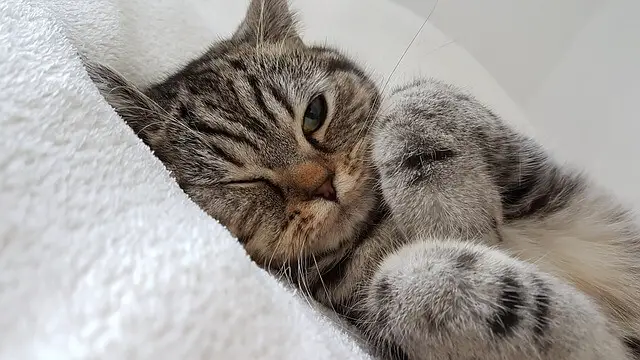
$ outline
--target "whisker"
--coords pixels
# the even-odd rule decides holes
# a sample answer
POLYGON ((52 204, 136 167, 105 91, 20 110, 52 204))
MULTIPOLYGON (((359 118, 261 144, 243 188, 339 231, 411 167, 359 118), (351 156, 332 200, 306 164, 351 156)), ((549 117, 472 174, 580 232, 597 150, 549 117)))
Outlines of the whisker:
POLYGON ((456 43, 456 40, 451 40, 439 46, 424 54, 423 56, 426 57, 438 51, 439 51, 448 46, 456 43))
POLYGON ((261 0, 261 6, 258 24, 258 35, 256 39, 256 49, 260 47, 264 42, 264 14, 265 0, 261 0))
MULTIPOLYGON (((138 95, 144 98, 148 102, 153 105, 157 109, 152 109, 147 107, 133 106, 118 107, 118 110, 130 110, 132 109, 144 111, 163 119, 168 123, 174 124, 179 126, 191 133, 198 138, 207 146, 207 143, 197 132, 179 121, 166 110, 160 106, 160 105, 137 88, 133 88, 134 91, 138 93, 138 95), (158 109, 162 111, 164 113, 159 113, 158 109)), ((125 89, 130 90, 125 86, 116 86, 110 89, 108 93, 111 94, 115 91, 125 89)))
POLYGON ((327 301, 334 312, 337 313, 337 312, 331 300, 328 289, 327 289, 326 285, 323 280, 322 277, 316 258, 314 254, 312 254, 312 258, 314 262, 315 268, 316 268, 319 279, 320 282, 323 287, 323 289, 327 298, 327 301))
MULTIPOLYGON (((185 124, 179 121, 165 110, 160 107, 153 100, 149 99, 148 100, 164 111, 167 115, 164 115, 155 110, 149 108, 132 106, 126 107, 119 107, 119 110, 129 110, 134 109, 146 112, 161 118, 164 119, 167 124, 175 125, 190 134, 207 148, 213 152, 223 157, 228 161, 237 166, 241 166, 241 164, 218 148, 203 138, 199 132, 191 128, 185 124)), ((147 125, 138 131, 137 136, 145 129, 159 122, 155 122, 147 125)))
POLYGON ((270 258, 268 263, 267 268, 270 268, 271 266, 272 261, 281 244, 283 243, 283 236, 281 236, 276 242, 276 244, 272 252, 272 254, 270 258))
MULTIPOLYGON (((357 137, 360 137, 363 130, 368 131, 364 134, 368 136, 368 132, 372 127, 369 123, 375 121, 375 116, 377 115, 373 110, 382 100, 388 85, 398 68, 410 49, 413 45, 421 33, 437 7, 439 0, 436 0, 434 4, 427 17, 421 25, 405 49, 400 57, 397 61, 391 72, 384 83, 380 91, 380 95, 378 95, 374 101, 374 105, 372 106, 368 115, 365 120, 365 126, 361 130, 357 137)), ((381 111, 377 111, 378 115, 381 111)))
POLYGON ((391 79, 399 67, 402 61, 405 57, 412 46, 422 32, 427 23, 434 12, 438 4, 439 0, 436 1, 430 12, 427 17, 421 25, 409 43, 396 63, 394 67, 388 77, 381 90, 381 93, 384 93, 391 79))
POLYGON ((306 280, 307 276, 306 275, 306 268, 306 264, 303 264, 302 261, 305 260, 303 256, 305 242, 303 237, 303 241, 297 261, 298 265, 298 277, 297 281, 300 285, 300 290, 301 288, 305 300, 310 308, 314 308, 310 301, 313 297, 310 289, 306 280))

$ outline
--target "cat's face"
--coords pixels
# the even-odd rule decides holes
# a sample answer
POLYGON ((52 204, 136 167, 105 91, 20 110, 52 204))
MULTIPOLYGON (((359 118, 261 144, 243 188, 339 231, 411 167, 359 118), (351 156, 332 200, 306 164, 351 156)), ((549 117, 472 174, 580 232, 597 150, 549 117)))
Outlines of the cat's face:
POLYGON ((374 84, 358 67, 338 52, 322 47, 306 47, 298 36, 285 0, 253 0, 243 23, 232 38, 214 45, 206 54, 166 81, 147 90, 146 94, 166 112, 158 116, 158 109, 149 114, 132 113, 123 107, 120 113, 172 172, 184 191, 207 212, 226 226, 241 240, 251 256, 260 263, 278 265, 301 258, 332 251, 342 246, 367 225, 366 220, 375 205, 373 190, 373 170, 368 160, 370 127, 377 110, 378 93, 374 84))

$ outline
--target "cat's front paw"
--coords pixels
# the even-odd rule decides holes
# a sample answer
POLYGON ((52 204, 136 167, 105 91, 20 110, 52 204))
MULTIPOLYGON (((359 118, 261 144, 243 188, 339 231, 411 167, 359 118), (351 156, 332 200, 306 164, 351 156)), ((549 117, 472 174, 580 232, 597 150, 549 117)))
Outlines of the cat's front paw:
POLYGON ((543 359, 554 360, 591 360, 601 359, 622 360, 627 358, 620 341, 611 334, 604 318, 593 303, 575 289, 539 271, 535 267, 516 260, 499 251, 467 243, 433 241, 429 240, 409 245, 384 260, 367 291, 363 326, 369 335, 384 347, 384 352, 393 349, 398 358, 438 360, 443 359, 470 360, 508 359, 513 360, 543 359))
POLYGON ((411 236, 426 235, 438 237, 453 236, 460 238, 478 238, 494 232, 496 223, 501 223, 502 209, 500 193, 484 157, 487 151, 484 134, 492 131, 497 122, 481 105, 451 86, 436 81, 424 80, 396 92, 390 99, 374 129, 373 146, 373 160, 380 173, 380 184, 386 200, 390 205, 396 222, 403 227, 403 231, 411 236))

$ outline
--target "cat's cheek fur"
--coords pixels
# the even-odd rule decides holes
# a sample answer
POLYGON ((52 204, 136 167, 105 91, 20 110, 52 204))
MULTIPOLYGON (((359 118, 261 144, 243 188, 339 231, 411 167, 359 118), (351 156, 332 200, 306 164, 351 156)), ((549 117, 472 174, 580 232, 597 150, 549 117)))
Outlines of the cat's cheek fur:
POLYGON ((364 327, 371 336, 416 360, 468 359, 471 354, 478 359, 493 359, 518 360, 522 359, 565 360, 626 359, 625 349, 619 340, 612 335, 605 319, 592 301, 571 287, 540 271, 532 265, 518 261, 496 250, 466 242, 426 239, 404 247, 384 260, 375 274, 366 294, 364 327))
POLYGON ((299 254, 304 254, 315 253, 324 251, 328 248, 332 248, 338 245, 338 239, 324 239, 326 232, 328 232, 330 224, 336 224, 338 220, 336 204, 323 200, 316 200, 314 201, 305 203, 300 206, 296 217, 290 221, 288 227, 282 235, 282 237, 295 248, 298 253, 292 260, 297 257, 303 257, 299 254))
POLYGON ((363 154, 337 154, 333 160, 336 165, 336 171, 333 183, 337 193, 338 201, 343 212, 365 215, 373 207, 374 197, 371 191, 373 184, 372 166, 366 163, 363 154))

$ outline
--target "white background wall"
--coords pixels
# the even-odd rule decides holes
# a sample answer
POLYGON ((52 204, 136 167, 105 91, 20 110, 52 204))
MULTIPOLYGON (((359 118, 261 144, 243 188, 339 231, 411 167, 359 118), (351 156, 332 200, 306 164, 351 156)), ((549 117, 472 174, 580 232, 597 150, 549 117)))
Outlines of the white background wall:
POLYGON ((623 197, 640 209, 640 112, 640 23, 637 18, 640 11, 640 2, 633 0, 611 1, 601 8, 579 32, 558 62, 523 105, 532 122, 540 129, 540 133, 550 146, 563 156, 585 167, 599 177, 623 197))
MULTIPOLYGON (((490 74, 520 108, 533 127, 538 137, 560 158, 571 162, 585 169, 631 204, 640 209, 640 160, 640 117, 637 110, 640 99, 640 1, 634 0, 440 0, 430 21, 445 34, 470 53, 490 74)), ((393 0, 425 17, 436 0, 393 0)))

